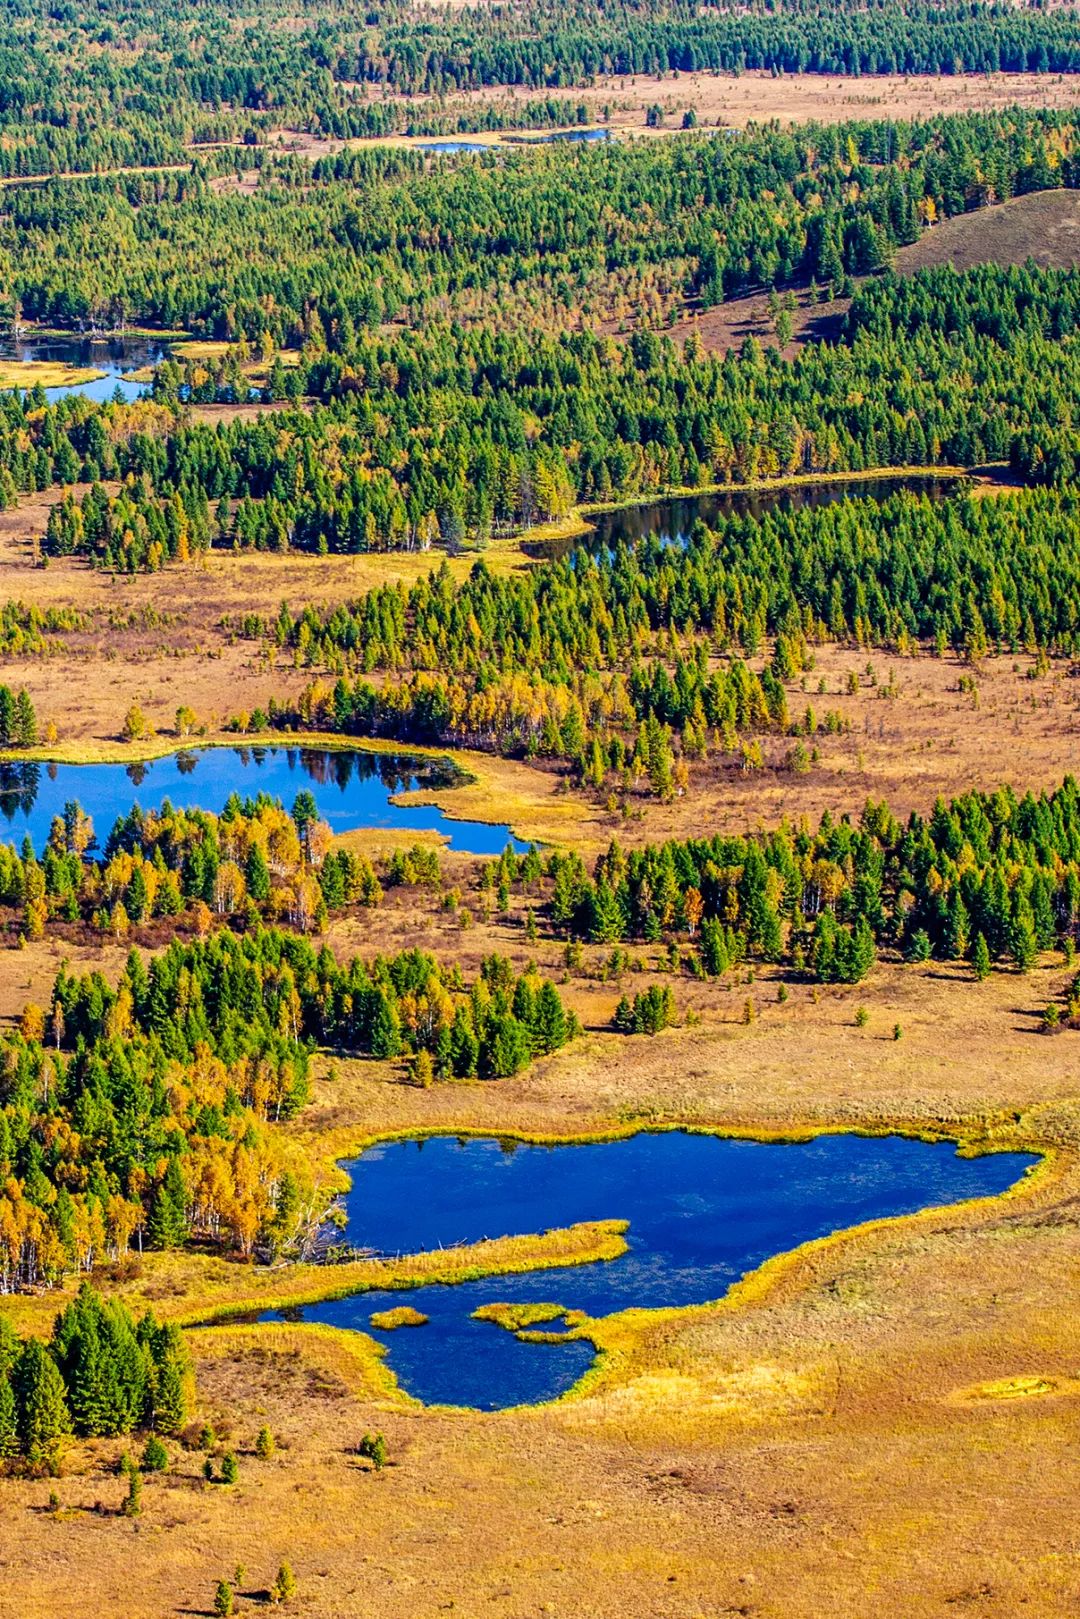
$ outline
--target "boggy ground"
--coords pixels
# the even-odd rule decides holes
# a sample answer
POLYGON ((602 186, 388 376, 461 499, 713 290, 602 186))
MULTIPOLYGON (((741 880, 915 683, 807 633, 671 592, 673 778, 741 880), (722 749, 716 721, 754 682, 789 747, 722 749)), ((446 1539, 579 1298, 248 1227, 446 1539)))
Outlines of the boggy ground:
MULTIPOLYGON (((868 796, 886 797, 897 813, 929 808, 937 796, 1010 784, 1020 791, 1054 786, 1074 767, 1080 693, 1072 666, 1057 661, 1042 675, 1029 654, 988 657, 974 672, 954 657, 915 656, 832 645, 816 648, 813 669, 788 683, 789 710, 800 721, 811 706, 820 725, 830 710, 842 716, 842 732, 805 738, 818 755, 803 774, 789 768, 791 738, 763 738, 764 769, 746 772, 728 755, 692 765, 690 792, 667 806, 635 791, 628 799, 626 816, 565 788, 559 774, 547 768, 476 753, 456 754, 473 784, 430 794, 451 817, 510 823, 519 835, 596 852, 615 835, 626 843, 698 835, 702 829, 743 831, 825 811, 859 811, 868 796)), ((398 553, 323 558, 219 551, 156 575, 107 575, 71 558, 35 569, 32 532, 44 530, 49 496, 35 496, 0 517, 0 599, 33 600, 40 608, 79 606, 88 628, 56 636, 59 647, 48 656, 0 657, 0 681, 29 690, 42 724, 55 723, 59 742, 44 752, 73 762, 111 758, 128 761, 175 748, 174 715, 181 704, 192 707, 205 739, 240 742, 222 729, 233 716, 299 693, 320 671, 296 667, 288 653, 269 657, 260 643, 237 639, 223 628, 223 619, 251 610, 271 619, 284 599, 297 613, 308 600, 328 606, 391 578, 411 581, 440 566, 442 554, 398 553), (138 704, 156 734, 147 742, 126 745, 119 739, 124 715, 138 704)), ((530 565, 519 545, 506 540, 483 553, 489 566, 499 570, 530 565)), ((476 553, 450 559, 456 573, 471 568, 476 553)))
MULTIPOLYGON (((949 968, 881 968, 858 990, 799 990, 748 1025, 703 1026, 630 1042, 596 1036, 510 1082, 414 1089, 381 1064, 338 1062, 301 1126, 320 1152, 353 1150, 375 1130, 468 1129, 559 1135, 656 1123, 788 1131, 826 1123, 952 1130, 1001 1145, 1044 1144, 1054 1156, 1012 1195, 863 1229, 778 1260, 717 1307, 616 1317, 596 1329, 609 1354, 584 1396, 542 1408, 490 1415, 423 1409, 398 1401, 362 1337, 319 1329, 224 1327, 193 1335, 202 1411, 241 1458, 236 1488, 203 1485, 200 1456, 174 1448, 174 1472, 148 1481, 136 1525, 115 1514, 124 1486, 111 1471, 115 1442, 73 1447, 63 1480, 4 1484, 2 1616, 207 1614, 217 1579, 244 1563, 243 1591, 263 1592, 286 1556, 301 1582, 297 1610, 314 1619, 371 1614, 420 1619, 447 1612, 570 1619, 743 1614, 769 1619, 820 1619, 820 1615, 1068 1615, 1080 1599, 1077 1420, 1080 1385, 1072 1302, 1080 1265, 1080 1118, 1071 1035, 1039 1037, 1033 1013, 1062 982, 1063 967, 1049 963, 1027 979, 1000 973, 980 986, 949 968), (393 1465, 376 1476, 354 1454, 362 1432, 384 1431, 393 1465), (280 1437, 278 1455, 262 1463, 251 1452, 263 1422, 280 1437), (872 1011, 865 1029, 852 1022, 858 1001, 872 1011), (54 1487, 63 1510, 44 1511, 54 1487)), ((156 1289, 156 1309, 189 1311, 190 1298, 156 1289)), ((133 1299, 160 1263, 147 1259, 133 1299)))
MULTIPOLYGON (((1054 76, 1034 74, 849 76, 808 74, 777 76, 757 70, 735 75, 706 72, 600 77, 589 85, 557 92, 561 99, 585 107, 587 119, 606 124, 620 138, 667 135, 680 131, 684 113, 693 109, 700 127, 742 128, 775 120, 784 125, 814 122, 829 124, 858 120, 913 119, 970 111, 1075 106, 1080 92, 1071 75, 1054 76), (652 128, 645 122, 649 108, 661 107, 664 121, 652 128)), ((455 95, 446 101, 447 114, 468 116, 495 105, 508 114, 508 129, 458 136, 487 145, 504 145, 508 136, 540 136, 545 130, 512 129, 513 110, 550 97, 551 92, 508 91, 502 86, 455 95)), ((322 139, 305 132, 283 129, 273 133, 271 146, 316 157, 349 146, 378 144, 411 145, 441 137, 401 136, 343 141, 322 139)), ((425 98, 397 97, 382 91, 379 99, 407 103, 425 98)))
MULTIPOLYGON (((815 820, 825 811, 859 813, 868 797, 885 797, 898 815, 931 808, 937 796, 1010 784, 1019 791, 1052 787, 1074 768, 1080 691, 1070 666, 1062 661, 1035 679, 1035 660, 1026 654, 990 657, 974 672, 957 660, 828 646, 816 649, 814 669, 788 684, 789 713, 799 723, 811 707, 820 728, 803 743, 818 755, 803 773, 791 769, 792 737, 763 737, 764 768, 745 772, 734 757, 717 753, 691 765, 690 791, 667 805, 640 791, 627 798, 627 815, 584 793, 567 791, 560 773, 537 764, 460 750, 453 755, 472 778, 471 784, 412 795, 412 801, 435 801, 454 818, 509 823, 519 836, 595 852, 615 837, 627 844, 774 825, 782 816, 815 820), (830 710, 840 715, 846 729, 829 735, 822 726, 830 710), (974 673, 976 691, 959 688, 974 673)), ((218 730, 229 714, 299 691, 313 676, 284 662, 270 669, 253 643, 219 644, 214 654, 122 653, 113 661, 66 656, 0 662, 0 680, 27 687, 42 719, 57 723, 60 743, 43 751, 58 758, 130 760, 177 746, 172 720, 178 704, 189 703, 212 739, 242 743, 218 730), (159 734, 148 743, 124 744, 117 737, 130 704, 138 703, 159 734)), ((342 745, 342 737, 311 737, 312 745, 342 745)), ((373 833, 356 841, 386 845, 387 833, 373 833)), ((382 743, 387 751, 409 751, 396 744, 382 743)))

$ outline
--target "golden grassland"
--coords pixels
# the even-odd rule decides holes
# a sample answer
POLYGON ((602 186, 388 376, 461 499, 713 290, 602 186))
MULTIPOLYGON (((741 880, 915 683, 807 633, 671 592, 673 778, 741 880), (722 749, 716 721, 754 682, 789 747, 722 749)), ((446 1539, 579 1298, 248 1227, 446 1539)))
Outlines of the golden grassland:
MULTIPOLYGON (((977 694, 959 687, 972 672, 957 660, 827 646, 816 649, 813 670, 788 684, 789 709, 798 718, 811 705, 820 721, 831 708, 844 717, 846 731, 812 738, 819 757, 804 775, 784 767, 790 739, 764 737, 765 768, 745 774, 734 760, 717 758, 692 766, 690 792, 669 804, 632 794, 627 816, 579 793, 567 792, 559 774, 528 762, 466 751, 364 741, 364 748, 452 759, 467 779, 458 785, 402 795, 401 803, 434 803, 451 819, 508 824, 520 837, 595 853, 616 836, 625 844, 699 835, 703 828, 739 832, 805 816, 815 822, 825 809, 858 813, 869 796, 887 798, 897 814, 929 809, 937 796, 1009 784, 1020 791, 1052 787, 1076 767, 1074 744, 1079 698, 1064 662, 1035 679, 1035 660, 1027 655, 990 657, 975 673, 977 694)), ((213 657, 82 658, 71 653, 7 663, 0 678, 28 689, 41 717, 58 725, 60 742, 38 749, 35 756, 70 763, 136 762, 199 746, 271 744, 339 748, 356 744, 337 735, 313 733, 245 737, 221 730, 223 692, 238 709, 302 687, 310 672, 265 668, 249 643, 237 643, 213 657), (158 734, 133 744, 119 740, 120 721, 132 702, 139 705, 158 734), (185 701, 192 706, 208 734, 179 740, 172 729, 175 709, 185 701)), ((393 828, 347 834, 349 840, 375 850, 394 848, 404 836, 393 828)))
POLYGON ((405 1305, 390 1309, 373 1312, 370 1318, 370 1323, 373 1328, 380 1330, 396 1330, 408 1327, 418 1327, 428 1324, 430 1317, 410 1306, 405 1305))
POLYGON ((0 361, 0 390, 19 389, 30 389, 38 385, 46 388, 62 386, 78 386, 101 380, 108 373, 98 368, 73 366, 64 362, 41 360, 25 362, 4 359, 0 361))
MULTIPOLYGON (((446 1612, 596 1616, 744 1613, 773 1616, 908 1614, 1064 1615, 1072 1610, 1080 1464, 1072 1441, 1080 1395, 1071 1294, 1080 1272, 1080 1119, 1069 1035, 1038 1036, 1036 1009, 1061 988, 1065 969, 1050 959, 1028 978, 998 973, 981 986, 948 967, 881 967, 857 990, 795 987, 782 1005, 757 981, 758 1018, 682 1028, 652 1040, 593 1035, 508 1082, 413 1088, 393 1065, 337 1060, 321 1069, 311 1110, 294 1127, 323 1161, 380 1136, 438 1130, 564 1140, 676 1125, 781 1139, 833 1127, 957 1136, 974 1148, 1038 1147, 1045 1159, 1007 1195, 872 1223, 773 1258, 716 1304, 571 1322, 599 1346, 596 1365, 570 1397, 550 1406, 487 1415, 418 1407, 399 1393, 381 1353, 365 1335, 301 1326, 226 1324, 192 1334, 202 1411, 240 1456, 241 1482, 232 1490, 200 1483, 199 1459, 176 1453, 174 1473, 147 1481, 140 1527, 88 1508, 120 1505, 114 1441, 73 1447, 62 1480, 5 1484, 13 1540, 5 1547, 6 1589, 26 1615, 208 1611, 215 1581, 243 1561, 259 1587, 288 1556, 300 1577, 302 1611, 318 1618, 378 1611, 402 1619, 446 1612), (361 1433, 383 1430, 393 1465, 375 1476, 354 1455, 361 1433), (260 1464, 250 1452, 263 1423, 280 1439, 276 1457, 260 1464), (63 1517, 42 1512, 50 1486, 59 1492, 63 1517)), ((160 1312, 188 1319, 190 1279, 180 1270, 180 1295, 136 1281, 160 1312)), ((163 1255, 160 1264, 231 1274, 235 1295, 250 1291, 253 1269, 163 1255)), ((499 1324, 541 1333, 552 1311, 499 1324)))
MULTIPOLYGON (((707 1131, 777 1142, 840 1129, 957 1140, 963 1151, 1036 1150, 1041 1162, 1007 1194, 857 1227, 768 1260, 720 1300, 683 1310, 641 1311, 567 1324, 597 1345, 596 1364, 566 1399, 544 1407, 488 1414, 421 1407, 400 1391, 381 1349, 363 1332, 221 1319, 350 1292, 610 1260, 626 1245, 618 1208, 604 1222, 401 1259, 259 1269, 210 1254, 149 1254, 96 1280, 130 1304, 182 1323, 219 1323, 187 1334, 197 1366, 200 1415, 241 1458, 236 1487, 206 1484, 200 1456, 174 1446, 169 1474, 147 1478, 140 1520, 121 1516, 120 1440, 72 1444, 59 1479, 0 1483, 0 1619, 148 1618, 210 1611, 216 1581, 247 1565, 240 1612, 254 1607, 284 1557, 293 1562, 307 1619, 426 1619, 448 1612, 513 1619, 688 1619, 735 1614, 771 1619, 1065 1616, 1080 1606, 1080 1453, 1075 1443, 1080 1394, 1074 1299, 1080 1276, 1080 1104, 1073 1033, 1040 1034, 1040 1011, 1073 977, 1060 957, 977 984, 960 965, 880 963, 864 985, 813 987, 763 967, 675 985, 683 1026, 650 1040, 603 1033, 620 992, 660 979, 659 953, 644 951, 621 985, 605 977, 602 951, 586 949, 583 972, 560 988, 588 1031, 572 1046, 506 1082, 412 1086, 403 1065, 318 1056, 313 1103, 288 1129, 327 1188, 342 1187, 341 1162, 378 1140, 447 1132, 545 1142, 611 1139, 643 1128, 707 1131), (355 1454, 361 1434, 384 1431, 392 1465, 376 1475, 355 1454), (274 1458, 258 1461, 253 1441, 265 1424, 279 1440, 274 1458)), ((589 854, 615 834, 627 842, 859 807, 869 793, 905 811, 969 786, 1050 785, 1074 765, 1077 700, 1064 668, 1036 680, 1029 657, 990 659, 978 672, 978 707, 953 661, 827 647, 788 703, 844 710, 852 729, 818 741, 822 757, 806 777, 771 767, 744 778, 709 765, 682 802, 637 805, 629 822, 559 790, 555 776, 522 763, 462 754, 471 782, 434 795, 450 814, 498 822, 589 854)), ((88 654, 8 662, 1 679, 26 686, 62 741, 43 753, 72 761, 161 756, 181 744, 166 732, 180 701, 220 722, 221 690, 247 708, 308 675, 258 667, 250 646, 225 646, 212 627, 221 602, 325 590, 327 600, 412 559, 227 558, 146 580, 114 580, 66 564, 29 572, 24 509, 0 515, 0 595, 85 605, 122 617, 148 604, 178 616, 167 628, 103 629, 88 654), (149 745, 118 742, 119 720, 138 700, 160 733, 149 745)), ((560 941, 525 942, 522 903, 465 931, 423 890, 391 890, 380 908, 333 920, 326 938, 337 954, 420 944, 472 975, 492 948, 562 979, 560 941)), ((0 951, 0 1018, 47 994, 60 960, 118 973, 129 945, 53 938, 0 951)), ((559 1304, 538 1273, 539 1315, 493 1304, 490 1321, 542 1340, 559 1304)), ((21 1330, 47 1331, 62 1293, 3 1301, 21 1330)), ((474 905, 475 863, 446 854, 446 874, 474 905)), ((214 724, 206 740, 237 745, 214 724)))
MULTIPOLYGON (((1040 74, 830 76, 823 74, 787 74, 774 77, 770 72, 752 70, 736 75, 708 72, 599 76, 589 84, 558 92, 584 107, 590 123, 604 123, 619 139, 672 137, 680 132, 683 113, 693 108, 701 127, 742 128, 775 120, 785 124, 895 118, 904 119, 1014 107, 1075 106, 1080 90, 1070 75, 1052 76, 1040 74), (665 121, 656 128, 645 123, 649 107, 661 106, 665 121)), ((283 129, 273 132, 270 145, 314 158, 349 147, 372 145, 415 146, 436 139, 459 139, 496 148, 549 132, 522 125, 516 129, 440 136, 387 136, 347 140, 323 139, 302 131, 283 129)), ((513 118, 513 110, 548 98, 549 93, 491 87, 454 95, 445 102, 448 114, 467 115, 495 104, 513 118)), ((425 98, 394 97, 403 102, 425 98)))
MULTIPOLYGON (((171 357, 204 366, 221 360, 233 352, 236 346, 226 341, 195 339, 182 334, 171 342, 171 357)), ((251 355, 240 365, 241 374, 255 387, 266 386, 274 360, 279 361, 286 368, 294 368, 301 362, 299 350, 277 350, 270 360, 265 360, 257 354, 251 355)), ((147 364, 126 374, 129 381, 148 384, 154 381, 156 366, 147 364)))
MULTIPOLYGON (((544 1234, 509 1237, 397 1259, 363 1258, 330 1265, 309 1263, 264 1267, 240 1264, 187 1251, 145 1255, 132 1266, 132 1278, 112 1281, 110 1295, 122 1298, 136 1315, 151 1307, 159 1317, 187 1325, 270 1310, 282 1310, 366 1291, 406 1289, 436 1282, 452 1285, 477 1278, 617 1259, 626 1250, 624 1222, 613 1220, 581 1224, 544 1234)), ((48 1333, 61 1295, 54 1293, 15 1296, 7 1307, 10 1320, 23 1332, 48 1333)))

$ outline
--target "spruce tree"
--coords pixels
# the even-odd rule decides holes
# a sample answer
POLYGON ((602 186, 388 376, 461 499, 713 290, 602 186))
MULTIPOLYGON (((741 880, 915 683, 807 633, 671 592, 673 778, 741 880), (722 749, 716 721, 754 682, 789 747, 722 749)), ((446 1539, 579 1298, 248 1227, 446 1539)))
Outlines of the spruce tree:
POLYGON ((190 1360, 180 1330, 173 1324, 158 1325, 149 1311, 139 1324, 138 1337, 147 1355, 150 1369, 145 1420, 160 1434, 177 1434, 190 1414, 192 1387, 190 1360))
POLYGON ((159 1472, 167 1469, 169 1462, 168 1452, 162 1440, 155 1434, 151 1434, 145 1444, 141 1460, 141 1466, 144 1472, 159 1472))
POLYGON ((401 1049, 400 1023, 396 1009, 386 994, 379 989, 375 994, 377 998, 371 1027, 370 1050, 373 1058, 388 1059, 398 1055, 401 1049))
POLYGON ((286 1561, 280 1565, 273 1587, 272 1594, 273 1600, 278 1603, 290 1601, 297 1591, 297 1584, 290 1564, 286 1561))
POLYGON ((178 1157, 174 1153, 169 1159, 164 1177, 154 1194, 148 1222, 148 1234, 153 1245, 163 1250, 181 1246, 187 1235, 186 1190, 178 1157))
POLYGON ((37 722, 34 707, 27 691, 22 688, 15 699, 12 740, 17 746, 30 747, 37 743, 37 722))
POLYGON ((0 1316, 0 1376, 10 1376, 21 1351, 21 1343, 10 1322, 5 1316, 0 1316))
POLYGON ((271 887, 270 871, 263 851, 257 843, 252 843, 245 865, 245 877, 249 894, 256 903, 263 903, 269 898, 271 887))
POLYGON ((71 1431, 71 1421, 65 1397, 64 1383, 56 1364, 40 1340, 32 1337, 25 1342, 16 1367, 14 1382, 20 1444, 31 1463, 54 1463, 62 1439, 71 1431))
POLYGON ((128 1491, 121 1509, 126 1517, 138 1517, 141 1512, 141 1502, 142 1480, 138 1470, 129 1454, 125 1454, 121 1463, 121 1470, 128 1480, 128 1491))
POLYGON ((7 1458, 17 1454, 19 1447, 19 1438, 15 1395, 9 1375, 5 1372, 0 1375, 0 1459, 7 1458))
POLYGON ((590 942, 602 944, 616 942, 623 936, 624 920, 617 896, 606 881, 601 880, 594 887, 590 896, 589 909, 588 935, 590 942))
POLYGON ((536 997, 533 1025, 537 1047, 541 1052, 552 1052, 561 1047, 567 1039, 567 1018, 560 996, 550 980, 543 980, 536 997))

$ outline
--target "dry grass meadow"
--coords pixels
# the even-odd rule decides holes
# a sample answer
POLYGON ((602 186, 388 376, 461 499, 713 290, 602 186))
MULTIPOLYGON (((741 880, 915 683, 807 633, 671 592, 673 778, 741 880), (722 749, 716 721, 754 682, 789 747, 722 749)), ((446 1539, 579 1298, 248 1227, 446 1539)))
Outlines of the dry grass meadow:
MULTIPOLYGON (((751 124, 835 123, 868 119, 908 120, 974 110, 1076 106, 1080 90, 1066 75, 1002 74, 975 76, 876 75, 859 78, 810 74, 774 77, 768 72, 750 71, 737 75, 702 73, 600 77, 590 84, 557 92, 562 99, 585 108, 587 120, 606 124, 618 138, 653 138, 680 131, 684 114, 692 109, 700 127, 744 128, 751 124), (646 125, 647 110, 656 105, 663 109, 663 121, 657 128, 646 125)), ((468 136, 483 144, 500 145, 512 134, 515 109, 524 113, 530 102, 546 100, 549 94, 496 87, 459 94, 445 102, 448 115, 465 115, 494 105, 507 114, 508 129, 468 136)), ((334 141, 283 128, 273 134, 274 147, 317 157, 351 145, 373 144, 373 140, 334 141)), ((375 143, 408 146, 432 137, 391 136, 375 143)), ((371 90, 372 99, 410 100, 371 90)))
MULTIPOLYGON (((589 1327, 603 1355, 583 1388, 555 1405, 490 1414, 421 1407, 401 1395, 370 1339, 324 1328, 224 1324, 188 1334, 198 1370, 199 1412, 241 1461, 236 1486, 205 1483, 200 1452, 173 1445, 171 1472, 147 1479, 140 1519, 122 1516, 117 1441, 72 1444, 59 1480, 7 1480, 0 1501, 0 1619, 147 1619, 212 1613, 215 1582, 244 1565, 237 1613, 257 1612, 283 1558, 294 1564, 304 1619, 722 1619, 1060 1619, 1080 1611, 1080 1365, 1075 1304, 1080 1278, 1080 1034, 1041 1034, 1040 1013, 1072 975, 1060 957, 977 984, 961 966, 883 962, 855 989, 781 981, 771 968, 676 984, 682 1026, 650 1040, 605 1033, 619 990, 665 979, 658 951, 639 948, 621 986, 587 947, 582 970, 560 987, 586 1028, 574 1046, 509 1081, 413 1087, 401 1065, 319 1057, 315 1101, 289 1129, 329 1184, 337 1163, 380 1135, 443 1131, 555 1139, 678 1126, 775 1138, 838 1128, 954 1137, 974 1148, 1038 1149, 1045 1159, 1010 1195, 853 1230, 770 1262, 720 1302, 685 1311, 627 1312, 589 1327), (362 1433, 384 1432, 391 1464, 376 1474, 355 1453, 362 1433), (269 1461, 253 1454, 264 1423, 279 1441, 269 1461)), ((788 688, 792 715, 838 709, 848 729, 814 738, 820 755, 805 775, 785 769, 782 742, 765 740, 766 767, 747 775, 721 758, 694 767, 691 794, 667 807, 633 799, 628 819, 560 791, 554 774, 522 763, 466 757, 474 782, 438 796, 449 813, 512 823, 517 832, 595 853, 615 834, 625 843, 858 809, 872 795, 905 812, 969 787, 1049 787, 1075 766, 1080 685, 1064 663, 1039 676, 1027 656, 987 659, 966 691, 956 661, 822 647, 812 672, 788 688)), ((189 703, 213 738, 226 718, 310 678, 222 632, 225 614, 339 600, 387 577, 414 578, 433 558, 222 555, 150 578, 115 578, 70 562, 34 567, 49 497, 36 495, 0 516, 0 597, 81 608, 91 622, 50 659, 2 660, 0 681, 27 686, 67 758, 127 757, 117 733, 130 703, 142 705, 166 748, 176 706, 189 703)), ((484 916, 475 860, 447 854, 444 874, 477 917, 466 932, 427 890, 389 890, 384 906, 333 921, 326 941, 340 955, 418 944, 472 973, 492 948, 563 979, 563 944, 546 934, 528 944, 520 896, 507 916, 484 916)), ((148 1255, 103 1283, 186 1323, 232 1306, 310 1297, 330 1284, 314 1267, 259 1271, 203 1255, 148 1255)), ((1055 196, 940 225, 918 248, 972 262, 994 231, 998 254, 1071 261, 1077 217, 1055 196)), ((521 1267, 618 1251, 618 1230, 588 1227, 399 1262, 397 1280, 521 1267)), ((0 935, 0 1019, 12 1020, 29 998, 44 1002, 61 959, 114 976, 129 946, 53 934, 22 949, 0 935)), ((663 94, 709 93, 710 118, 793 116, 831 82, 746 78, 721 84, 668 83, 663 94)), ((833 86, 835 116, 919 110, 910 98, 1035 94, 1035 84, 873 81, 833 86)), ((20 1325, 45 1331, 58 1297, 9 1301, 20 1325)), ((349 1285, 387 1282, 378 1262, 358 1261, 349 1285)), ((510 545, 487 553, 497 567, 528 565, 510 545)), ((1040 100, 1072 88, 1037 80, 1040 100)))
MULTIPOLYGON (((176 1448, 169 1477, 149 1479, 137 1528, 120 1515, 115 1442, 73 1447, 61 1481, 6 1485, 0 1613, 19 1617, 209 1613, 215 1580, 244 1564, 245 1612, 287 1556, 301 1582, 297 1611, 318 1619, 375 1612, 402 1619, 452 1612, 575 1619, 740 1614, 790 1619, 887 1614, 1063 1615, 1075 1610, 1078 1460, 1074 1439, 1080 1386, 1071 1298, 1080 1269, 1080 1128, 1069 1036, 1040 1037, 1033 1013, 1063 976, 1049 963, 1025 981, 999 974, 980 987, 938 970, 881 969, 859 991, 796 992, 749 1025, 715 1024, 621 1046, 601 1035, 509 1082, 416 1090, 380 1064, 336 1063, 303 1127, 323 1151, 350 1152, 378 1130, 512 1130, 536 1136, 681 1124, 767 1133, 839 1125, 952 1131, 992 1145, 1043 1145, 1051 1158, 1012 1195, 849 1232, 777 1261, 715 1307, 613 1316, 593 1329, 606 1354, 586 1394, 551 1406, 489 1415, 419 1408, 398 1397, 364 1338, 323 1328, 226 1326, 193 1335, 202 1411, 241 1459, 240 1483, 230 1489, 201 1481, 201 1457, 176 1448), (393 1465, 375 1475, 354 1454, 361 1433, 384 1431, 393 1465), (266 1422, 280 1441, 270 1462, 253 1456, 255 1432, 266 1422), (852 1021, 856 995, 873 1010, 865 1029, 852 1021)), ((219 1295, 220 1280, 149 1257, 126 1291, 168 1315, 219 1295)), ((256 1278, 239 1267, 221 1266, 241 1299, 256 1278)))

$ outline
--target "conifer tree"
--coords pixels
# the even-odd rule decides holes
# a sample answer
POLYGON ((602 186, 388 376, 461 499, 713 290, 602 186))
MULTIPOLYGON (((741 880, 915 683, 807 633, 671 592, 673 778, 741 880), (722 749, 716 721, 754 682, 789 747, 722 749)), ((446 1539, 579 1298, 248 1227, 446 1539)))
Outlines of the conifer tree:
POLYGON ((0 1374, 0 1459, 7 1458, 17 1454, 20 1444, 18 1428, 15 1395, 10 1376, 6 1371, 0 1374))
POLYGON ((39 1339, 31 1338, 24 1343, 16 1368, 14 1382, 21 1448, 31 1463, 54 1463, 63 1438, 71 1432, 71 1421, 66 1401, 63 1380, 52 1357, 39 1339))
POLYGON ((148 1224, 148 1232, 152 1245, 163 1250, 180 1246, 187 1237, 186 1190, 178 1156, 170 1154, 165 1174, 153 1197, 148 1224))
POLYGON ((279 1568, 272 1591, 272 1596, 275 1603, 282 1603, 291 1600, 297 1591, 297 1585, 291 1565, 286 1560, 279 1568))

